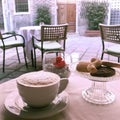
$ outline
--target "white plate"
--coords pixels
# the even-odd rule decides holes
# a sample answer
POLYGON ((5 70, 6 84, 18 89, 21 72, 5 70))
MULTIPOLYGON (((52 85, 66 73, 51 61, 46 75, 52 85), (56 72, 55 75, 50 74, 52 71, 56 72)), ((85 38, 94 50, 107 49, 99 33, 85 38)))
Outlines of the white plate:
POLYGON ((65 91, 63 92, 56 97, 55 99, 49 106, 41 108, 31 108, 28 106, 27 105, 27 104, 23 102, 19 94, 17 93, 19 92, 14 92, 9 95, 8 96, 6 99, 4 104, 7 110, 15 115, 16 115, 22 118, 31 119, 37 119, 49 117, 54 115, 64 110, 65 109, 68 102, 68 95, 65 91))
POLYGON ((115 75, 114 75, 110 77, 99 77, 91 76, 90 73, 86 72, 80 72, 76 70, 76 67, 78 63, 77 62, 70 65, 70 70, 75 73, 81 77, 83 77, 93 81, 100 82, 106 82, 115 80, 119 80, 120 78, 120 69, 118 68, 114 68, 116 72, 115 75))

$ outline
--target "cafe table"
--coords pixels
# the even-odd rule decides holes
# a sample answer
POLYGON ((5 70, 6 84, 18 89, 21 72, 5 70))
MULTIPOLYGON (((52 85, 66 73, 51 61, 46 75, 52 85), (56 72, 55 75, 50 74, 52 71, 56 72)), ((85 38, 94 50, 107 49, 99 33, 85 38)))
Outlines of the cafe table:
POLYGON ((19 33, 23 35, 25 39, 25 47, 28 60, 31 60, 31 56, 32 44, 32 37, 33 35, 37 37, 39 39, 40 39, 40 35, 41 27, 39 26, 26 26, 24 27, 20 27, 19 32, 19 33))
MULTIPOLYGON (((47 117, 47 113, 46 116, 47 118, 43 117, 45 118, 39 119, 42 117, 40 116, 36 119, 39 120, 119 120, 120 118, 120 80, 116 80, 114 81, 108 82, 107 87, 107 89, 110 89, 115 95, 116 96, 115 101, 110 104, 102 105, 94 104, 87 101, 82 97, 82 92, 83 90, 88 88, 91 84, 91 81, 76 74, 77 73, 72 72, 69 78, 69 82, 65 90, 64 91, 68 96, 68 101, 66 107, 61 111, 51 116, 47 117)), ((7 99, 10 94, 11 96, 13 92, 17 92, 16 80, 14 79, 13 79, 1 84, 0 85, 0 120, 27 120, 24 116, 16 115, 6 109, 5 104, 5 100, 9 101, 15 98, 14 94, 13 97, 11 99, 7 100, 7 99)), ((29 120, 31 119, 35 120, 31 114, 32 113, 25 113, 30 115, 29 120)))

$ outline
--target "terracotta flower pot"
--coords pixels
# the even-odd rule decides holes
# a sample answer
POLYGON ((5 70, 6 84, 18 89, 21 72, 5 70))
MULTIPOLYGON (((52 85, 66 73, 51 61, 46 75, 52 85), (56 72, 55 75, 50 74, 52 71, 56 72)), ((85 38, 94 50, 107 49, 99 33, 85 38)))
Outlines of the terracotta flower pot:
POLYGON ((100 36, 100 31, 98 30, 88 30, 85 32, 85 36, 90 37, 96 37, 100 36))

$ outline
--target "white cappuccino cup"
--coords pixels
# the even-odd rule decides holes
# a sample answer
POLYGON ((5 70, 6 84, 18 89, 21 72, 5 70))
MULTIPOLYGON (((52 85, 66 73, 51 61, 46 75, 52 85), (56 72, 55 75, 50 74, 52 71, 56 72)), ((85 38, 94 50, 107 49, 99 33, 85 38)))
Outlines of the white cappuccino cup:
POLYGON ((68 80, 61 80, 61 79, 57 74, 49 72, 41 71, 37 71, 39 72, 33 72, 27 73, 22 75, 17 78, 16 79, 18 91, 23 101, 29 105, 29 106, 34 107, 43 107, 48 105, 55 99, 57 95, 65 89, 68 82, 68 80))

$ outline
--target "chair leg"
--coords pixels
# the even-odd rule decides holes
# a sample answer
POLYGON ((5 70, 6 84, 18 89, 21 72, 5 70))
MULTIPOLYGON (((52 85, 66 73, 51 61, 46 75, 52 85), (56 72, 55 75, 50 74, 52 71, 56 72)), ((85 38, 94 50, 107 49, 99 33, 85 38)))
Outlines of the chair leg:
POLYGON ((28 67, 26 55, 25 48, 23 46, 24 58, 26 66, 27 69, 28 67))
POLYGON ((56 52, 56 56, 58 56, 58 52, 56 52))
POLYGON ((118 56, 118 64, 120 62, 120 58, 118 56))
POLYGON ((33 53, 34 57, 34 61, 33 59, 34 62, 34 66, 36 70, 36 52, 34 47, 34 55, 33 53))
POLYGON ((56 56, 59 56, 59 55, 62 56, 65 59, 65 52, 63 51, 61 52, 61 51, 56 52, 56 56), (63 55, 63 56, 62 55, 63 55))
POLYGON ((34 67, 34 59, 33 61, 34 57, 33 59, 34 54, 33 56, 33 50, 31 50, 31 55, 32 67, 34 67))
POLYGON ((3 72, 5 72, 5 50, 3 50, 3 72))
POLYGON ((16 50, 19 63, 20 63, 20 59, 18 49, 16 46, 16 50))
POLYGON ((102 61, 104 53, 102 51, 101 59, 102 61))
POLYGON ((41 59, 42 69, 43 67, 43 60, 44 52, 42 50, 41 55, 41 59))

